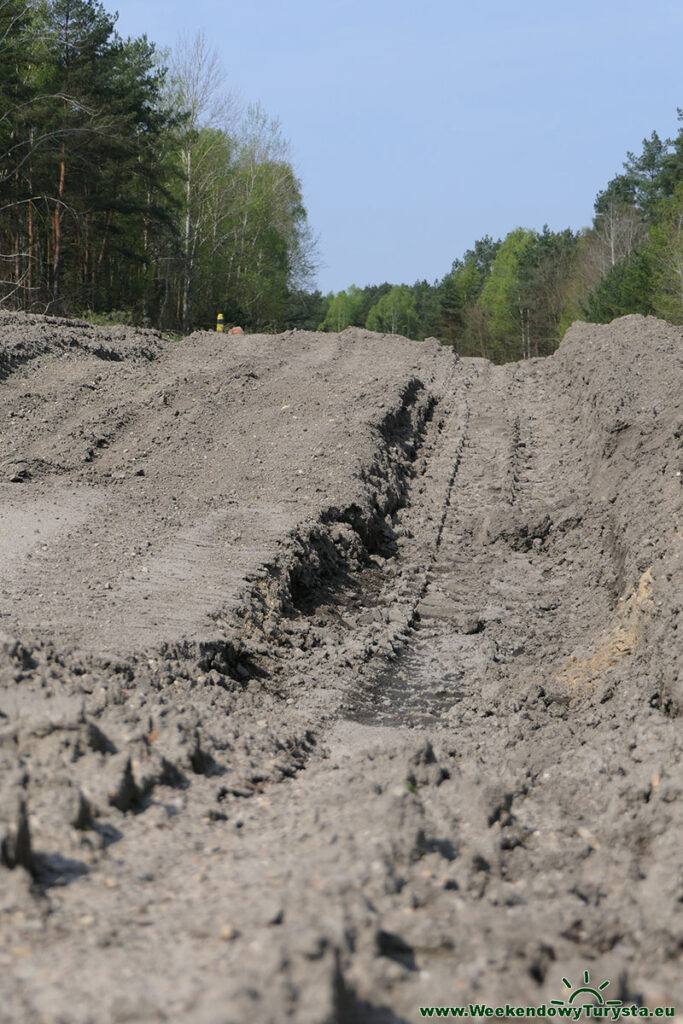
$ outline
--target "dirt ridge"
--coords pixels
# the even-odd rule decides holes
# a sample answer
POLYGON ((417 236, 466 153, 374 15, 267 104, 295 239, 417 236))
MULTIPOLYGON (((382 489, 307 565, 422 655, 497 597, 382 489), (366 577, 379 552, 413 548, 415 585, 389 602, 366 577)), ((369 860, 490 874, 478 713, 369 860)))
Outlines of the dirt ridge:
POLYGON ((499 367, 439 347, 363 331, 235 338, 200 332, 177 345, 153 334, 11 315, 0 324, 0 524, 0 876, 2 1003, 7 1021, 155 1021, 401 1024, 417 1019, 419 1006, 512 1001, 532 1005, 563 996, 562 978, 605 977, 611 997, 651 1006, 680 1003, 681 899, 681 514, 683 336, 680 329, 642 316, 571 328, 555 357, 499 367))
POLYGON ((150 360, 156 358, 160 350, 161 334, 156 330, 132 328, 116 325, 106 328, 96 327, 80 319, 68 319, 0 310, 0 381, 5 379, 18 368, 42 356, 73 352, 88 352, 102 359, 120 361, 125 358, 142 358, 150 360))

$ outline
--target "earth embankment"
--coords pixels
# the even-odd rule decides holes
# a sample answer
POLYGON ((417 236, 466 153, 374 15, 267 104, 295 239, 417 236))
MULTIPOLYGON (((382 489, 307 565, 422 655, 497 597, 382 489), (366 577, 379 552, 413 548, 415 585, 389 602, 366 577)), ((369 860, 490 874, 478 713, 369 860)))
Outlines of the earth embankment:
POLYGON ((438 346, 351 329, 340 334, 227 337, 206 332, 174 344, 153 333, 3 313, 0 323, 0 793, 3 1012, 14 1021, 212 1021, 390 1022, 419 1020, 419 1006, 513 1001, 527 1006, 563 997, 562 977, 610 979, 610 997, 653 1006, 681 1003, 681 605, 682 331, 658 321, 630 316, 608 326, 574 325, 554 357, 497 367, 438 346))

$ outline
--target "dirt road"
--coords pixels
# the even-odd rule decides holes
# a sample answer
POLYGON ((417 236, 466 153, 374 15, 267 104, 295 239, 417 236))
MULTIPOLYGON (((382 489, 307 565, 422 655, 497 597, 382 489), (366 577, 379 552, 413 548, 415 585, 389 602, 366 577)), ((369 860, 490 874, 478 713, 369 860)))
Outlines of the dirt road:
POLYGON ((551 1003, 589 979, 614 1001, 683 1010, 683 920, 680 632, 683 331, 655 320, 629 316, 606 327, 575 324, 553 358, 499 367, 438 347, 360 331, 232 338, 200 333, 177 345, 151 333, 3 313, 0 317, 0 838, 0 1021, 49 1024, 123 1022, 394 1024, 424 1019, 419 1007, 551 1003))

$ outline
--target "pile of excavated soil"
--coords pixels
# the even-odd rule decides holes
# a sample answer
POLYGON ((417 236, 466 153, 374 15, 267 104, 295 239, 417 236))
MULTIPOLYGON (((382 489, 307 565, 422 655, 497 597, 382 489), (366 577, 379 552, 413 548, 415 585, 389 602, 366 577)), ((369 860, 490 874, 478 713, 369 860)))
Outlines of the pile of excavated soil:
POLYGON ((124 1022, 410 1024, 434 1007, 533 1006, 570 999, 586 978, 609 999, 648 1008, 683 1007, 682 740, 681 528, 683 331, 652 319, 629 316, 604 327, 576 324, 553 357, 497 367, 438 346, 364 332, 231 337, 201 332, 175 344, 155 333, 3 312, 0 316, 0 1020, 57 1024, 124 1022))

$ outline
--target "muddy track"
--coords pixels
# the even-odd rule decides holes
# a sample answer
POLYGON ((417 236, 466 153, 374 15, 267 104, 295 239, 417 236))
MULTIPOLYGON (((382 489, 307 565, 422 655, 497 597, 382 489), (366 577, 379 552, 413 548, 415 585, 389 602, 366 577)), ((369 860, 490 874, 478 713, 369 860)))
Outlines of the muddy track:
POLYGON ((652 1006, 682 1004, 681 753, 681 330, 633 316, 604 328, 575 325, 553 358, 497 368, 438 348, 360 332, 226 340, 199 334, 178 346, 148 335, 16 315, 0 322, 0 630, 1 1019, 9 1021, 296 1021, 305 1024, 393 1024, 420 1019, 420 1005, 535 1004, 563 997, 562 977, 610 980, 609 997, 652 1006))

